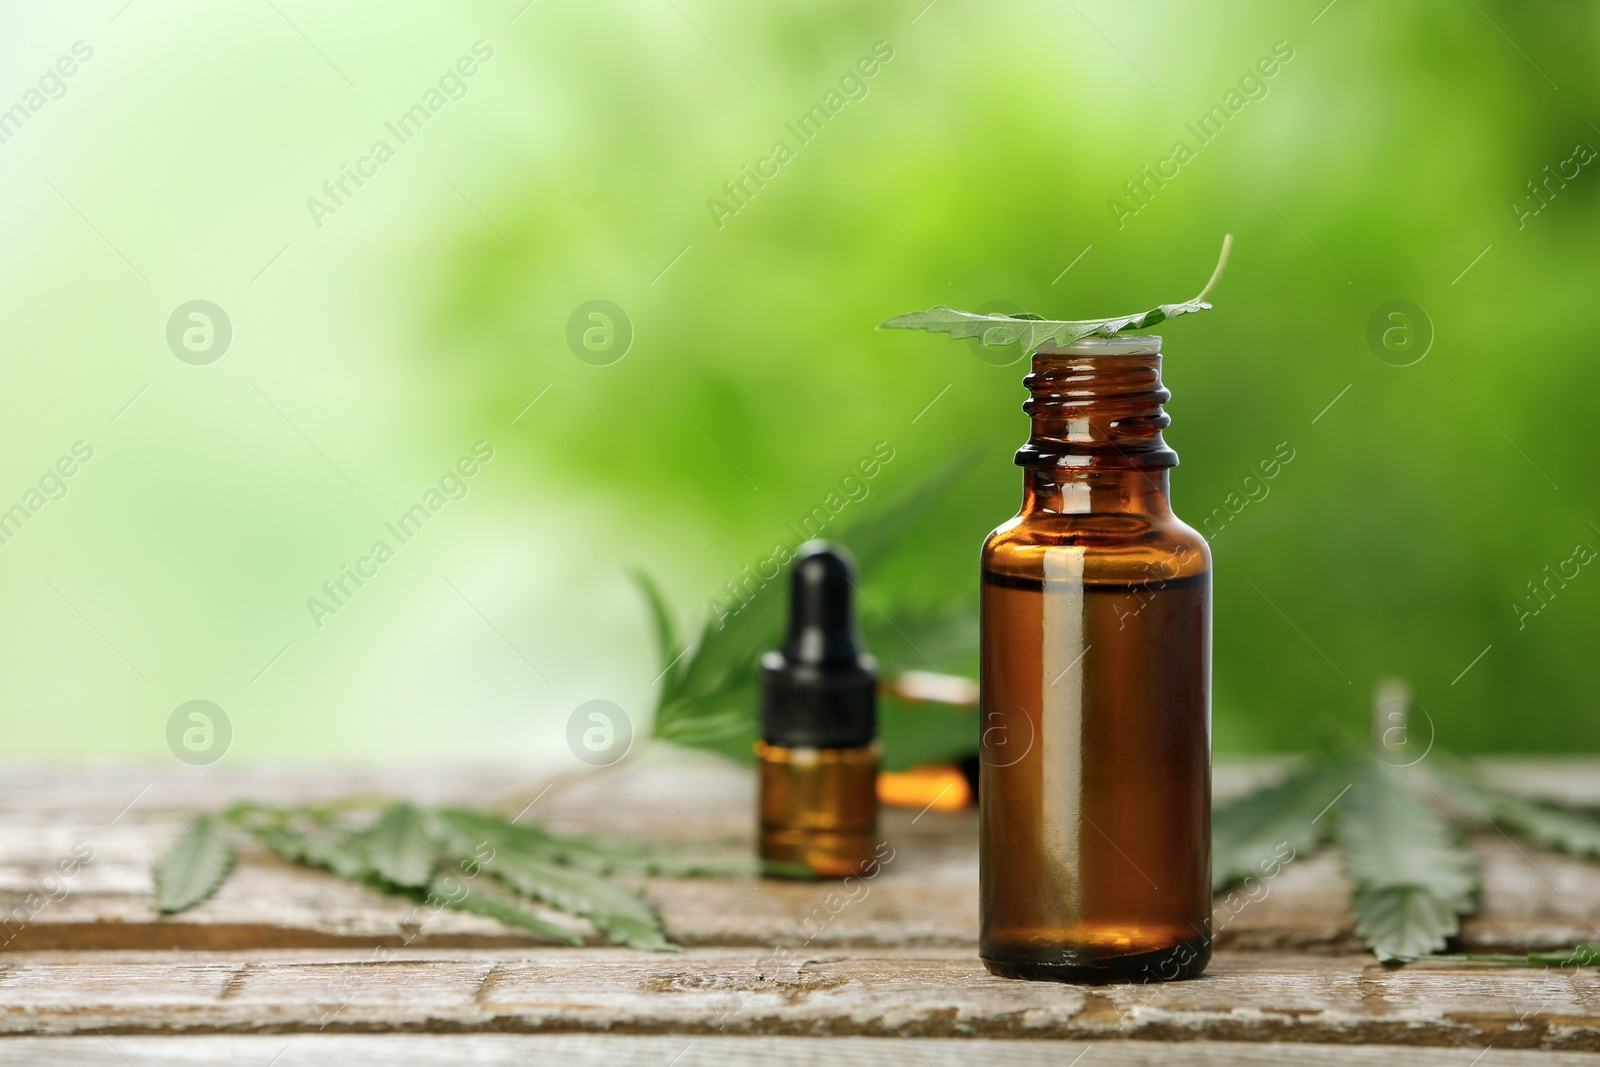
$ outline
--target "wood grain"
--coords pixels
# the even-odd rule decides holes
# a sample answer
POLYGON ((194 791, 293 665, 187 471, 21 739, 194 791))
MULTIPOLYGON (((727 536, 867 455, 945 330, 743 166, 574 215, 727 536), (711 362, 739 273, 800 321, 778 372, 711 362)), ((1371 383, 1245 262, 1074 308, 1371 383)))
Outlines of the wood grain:
MULTIPOLYGON (((583 1067, 730 1067, 757 1063, 772 1067, 836 1064, 840 1067, 948 1067, 1004 1061, 1013 1067, 1278 1067, 1294 1062, 1342 1067, 1470 1067, 1474 1056, 1466 1050, 1389 1046, 1312 1046, 1305 1042, 1082 1042, 973 1040, 953 1042, 930 1039, 540 1035, 334 1035, 147 1037, 12 1038, 0 1044, 0 1064, 51 1064, 60 1067, 211 1067, 222 1063, 268 1067, 389 1067, 400 1062, 412 1067, 516 1067, 550 1063, 583 1067)), ((1479 1067, 1579 1067, 1600 1064, 1600 1054, 1495 1050, 1476 1062, 1479 1067)))
MULTIPOLYGON (((1334 853, 1296 860, 1254 900, 1220 898, 1216 960, 1207 978, 1181 985, 1065 987, 993 980, 976 962, 976 822, 971 813, 888 811, 883 826, 895 858, 852 900, 827 883, 785 883, 739 878, 642 881, 684 953, 649 954, 605 947, 555 948, 477 917, 420 908, 247 849, 234 876, 210 902, 177 917, 152 912, 148 868, 193 812, 244 797, 283 805, 359 792, 400 793, 425 802, 498 800, 511 815, 539 793, 538 784, 505 769, 391 770, 58 768, 11 766, 0 773, 0 1033, 0 1060, 22 1040, 55 1035, 61 1055, 98 1063, 100 1035, 154 1050, 174 1035, 298 1034, 307 1054, 358 1063, 362 1046, 315 1045, 337 1032, 473 1033, 486 1063, 508 1051, 505 1035, 636 1034, 615 1056, 658 1054, 660 1035, 692 1036, 708 1062, 732 1062, 762 1036, 821 1039, 854 1056, 845 1038, 868 1040, 860 1054, 904 1055, 908 1039, 1096 1041, 1095 1062, 1140 1062, 1141 1039, 1184 1042, 1181 1063, 1268 1062, 1224 1057, 1217 1042, 1262 1042, 1298 1056, 1361 1043, 1497 1050, 1484 1067, 1515 1050, 1600 1051, 1600 977, 1595 973, 1434 965, 1385 970, 1360 949, 1347 920, 1344 883, 1334 853), (95 855, 60 890, 48 877, 58 860, 87 845, 95 855)), ((632 765, 580 779, 542 796, 523 817, 557 827, 675 843, 711 854, 748 855, 752 800, 749 776, 718 763, 632 765)), ((1527 952, 1599 937, 1600 868, 1487 831, 1473 841, 1485 877, 1481 911, 1462 932, 1465 949, 1527 952)), ((1506 783, 1547 795, 1600 800, 1600 763, 1523 761, 1496 766, 1506 783)), ((1218 768, 1219 793, 1240 789, 1279 766, 1272 762, 1218 768)), ((1084 1046, 1058 1046, 1051 1062, 1066 1063, 1084 1046)))
POLYGON ((915 950, 811 952, 779 960, 767 949, 691 949, 671 957, 615 949, 554 949, 480 950, 467 959, 447 950, 203 953, 37 953, 10 957, 0 975, 0 1033, 62 1035, 368 1032, 374 1031, 809 1036, 1308 1041, 1320 1045, 1367 1042, 1600 1052, 1597 978, 1553 971, 1450 967, 1387 969, 1365 957, 1222 953, 1205 979, 1186 983, 1084 987, 1006 981, 988 976, 970 952, 915 950))

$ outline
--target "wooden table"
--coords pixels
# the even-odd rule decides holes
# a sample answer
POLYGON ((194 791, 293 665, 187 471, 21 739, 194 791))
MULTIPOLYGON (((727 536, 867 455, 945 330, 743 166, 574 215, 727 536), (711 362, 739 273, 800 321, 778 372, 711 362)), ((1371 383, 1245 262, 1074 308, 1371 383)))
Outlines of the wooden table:
MULTIPOLYGON (((1080 987, 995 980, 976 960, 976 821, 973 813, 887 811, 884 830, 896 853, 860 899, 840 904, 830 883, 651 879, 645 884, 683 953, 650 954, 589 943, 583 948, 552 947, 471 915, 429 912, 250 850, 214 899, 176 918, 152 912, 148 868, 193 812, 244 797, 282 804, 368 791, 400 792, 416 800, 521 805, 538 784, 507 768, 367 771, 10 766, 0 776, 0 910, 14 915, 0 930, 0 1063, 276 1063, 676 1064, 825 1062, 936 1065, 1002 1057, 1010 1064, 1265 1064, 1600 1063, 1600 973, 1437 965, 1384 969, 1353 938, 1344 907, 1346 890, 1333 853, 1293 862, 1261 898, 1220 924, 1216 957, 1206 977, 1186 984, 1080 987), (58 859, 88 845, 94 858, 30 918, 28 903, 58 859)), ((540 799, 525 819, 748 855, 753 801, 749 775, 718 763, 634 763, 580 779, 540 799)), ((1488 832, 1473 841, 1484 872, 1483 908, 1463 931, 1468 950, 1524 952, 1599 939, 1600 868, 1488 832)), ((1503 783, 1534 792, 1600 801, 1600 762, 1499 762, 1493 772, 1503 783)), ((1236 790, 1271 769, 1239 765, 1219 767, 1218 792, 1236 790)))

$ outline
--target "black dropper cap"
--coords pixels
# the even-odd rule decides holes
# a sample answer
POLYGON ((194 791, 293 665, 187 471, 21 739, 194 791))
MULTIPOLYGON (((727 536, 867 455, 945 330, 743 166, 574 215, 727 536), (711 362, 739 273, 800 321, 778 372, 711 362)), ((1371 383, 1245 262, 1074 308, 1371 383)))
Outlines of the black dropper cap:
POLYGON ((847 748, 869 745, 876 736, 876 663, 862 649, 856 632, 853 606, 854 566, 844 549, 822 541, 810 541, 801 547, 792 568, 789 632, 782 649, 766 653, 762 659, 762 739, 769 744, 786 747, 847 748))

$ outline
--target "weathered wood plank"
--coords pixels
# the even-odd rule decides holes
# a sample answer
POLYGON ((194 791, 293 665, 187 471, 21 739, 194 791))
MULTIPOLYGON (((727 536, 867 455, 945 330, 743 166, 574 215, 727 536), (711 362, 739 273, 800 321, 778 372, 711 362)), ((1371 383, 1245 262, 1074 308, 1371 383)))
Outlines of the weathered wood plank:
POLYGON ((229 954, 51 953, 11 956, 0 973, 0 1034, 77 1035, 358 1032, 605 1033, 822 1037, 1245 1040, 1344 1045, 1357 1043, 1600 1051, 1600 978, 1591 973, 1433 966, 1393 971, 1362 957, 1222 953, 1205 979, 1185 983, 1083 987, 1005 981, 988 976, 970 953, 929 950, 809 952, 789 962, 757 949, 692 949, 671 958, 614 949, 535 949, 523 951, 484 950, 467 959, 446 951, 370 952, 364 955, 318 950, 229 954))
MULTIPOLYGON (((11 950, 176 948, 208 950, 376 945, 475 948, 537 944, 535 939, 474 916, 423 909, 247 849, 237 872, 211 902, 178 917, 157 916, 151 909, 149 867, 196 807, 217 807, 240 796, 284 804, 357 792, 404 792, 424 801, 475 801, 518 794, 523 788, 514 774, 475 770, 359 772, 341 777, 308 771, 148 772, 127 768, 65 774, 26 768, 0 775, 0 943, 11 950), (64 897, 49 876, 57 862, 87 845, 94 858, 69 880, 64 897)), ((864 897, 839 910, 830 886, 732 878, 704 880, 652 879, 645 883, 674 937, 688 946, 806 944, 816 947, 973 946, 977 935, 976 820, 972 813, 888 811, 883 826, 895 856, 864 897)), ((749 775, 721 764, 634 767, 585 779, 533 806, 531 814, 566 829, 599 830, 708 850, 707 839, 731 855, 749 853, 751 789, 749 775)), ((1597 936, 1591 911, 1600 894, 1600 867, 1487 833, 1474 843, 1484 870, 1483 907, 1464 929, 1463 947, 1488 951, 1554 948, 1597 936)), ((1219 899, 1216 921, 1219 948, 1349 951, 1359 949, 1345 911, 1346 887, 1332 853, 1297 861, 1261 890, 1219 899)), ((1589 762, 1544 777, 1572 793, 1600 779, 1589 762)), ((1259 770, 1240 766, 1218 776, 1235 789, 1259 770)))
MULTIPOLYGON (((523 1067, 536 1062, 588 1067, 730 1067, 758 1063, 779 1067, 826 1064, 848 1067, 941 1067, 1002 1061, 1018 1067, 1273 1067, 1292 1062, 1348 1067, 1468 1067, 1472 1052, 1399 1046, 1353 1047, 1280 1043, 1193 1042, 1166 1044, 1133 1041, 1065 1042, 940 1041, 927 1039, 851 1038, 646 1037, 573 1035, 541 1036, 509 1035, 299 1035, 273 1036, 13 1038, 0 1044, 0 1064, 52 1064, 61 1067, 212 1067, 220 1063, 288 1067, 389 1067, 400 1062, 412 1067, 523 1067)), ((1587 1067, 1600 1063, 1600 1054, 1535 1052, 1497 1049, 1477 1062, 1483 1067, 1587 1067)))
MULTIPOLYGON (((881 1062, 957 1062, 934 1038, 1033 1040, 1007 1048, 1046 1050, 1061 1064, 1084 1047, 1041 1043, 1093 1039, 1095 1062, 1179 1063, 1272 1062, 1317 1051, 1331 1063, 1461 1062, 1492 1045, 1489 1067, 1518 1049, 1600 1051, 1600 974, 1424 966, 1387 971, 1359 950, 1345 915, 1346 888, 1333 853, 1297 860, 1253 895, 1219 899, 1217 957, 1209 977, 1181 985, 1078 988, 992 980, 976 962, 976 823, 971 813, 886 812, 883 830, 896 851, 880 877, 846 897, 831 883, 649 879, 643 884, 686 953, 552 948, 483 919, 399 902, 251 850, 216 898, 180 917, 152 912, 148 868, 193 811, 249 796, 286 804, 362 792, 405 794, 425 802, 502 800, 509 815, 537 795, 518 774, 502 770, 356 771, 107 768, 96 772, 0 768, 0 946, 0 1059, 49 1034, 68 1043, 46 1047, 96 1063, 108 1037, 140 1054, 206 1057, 216 1041, 301 1042, 307 1058, 358 1064, 364 1045, 322 1045, 337 1031, 476 1034, 440 1062, 495 1062, 517 1042, 574 1042, 572 1057, 665 1063, 692 1039, 697 1051, 680 1062, 737 1062, 743 1056, 810 1061, 810 1041, 881 1062), (57 862, 87 845, 95 855, 64 884, 46 881, 57 862), (611 1041, 582 1033, 634 1034, 604 1054, 581 1042, 611 1041), (1347 1047, 1356 1042, 1389 1043, 1381 1060, 1347 1047), (1241 1053, 1233 1040, 1264 1043, 1241 1053)), ((749 854, 752 787, 747 774, 720 764, 641 764, 580 779, 539 799, 530 816, 555 826, 749 854)), ((1595 937, 1600 868, 1486 832, 1473 842, 1484 871, 1483 908, 1464 930, 1464 947, 1526 952, 1595 937)), ((1600 762, 1500 764, 1501 778, 1532 793, 1600 799, 1600 762)), ((1274 770, 1272 762, 1219 769, 1219 791, 1230 791, 1274 770)))

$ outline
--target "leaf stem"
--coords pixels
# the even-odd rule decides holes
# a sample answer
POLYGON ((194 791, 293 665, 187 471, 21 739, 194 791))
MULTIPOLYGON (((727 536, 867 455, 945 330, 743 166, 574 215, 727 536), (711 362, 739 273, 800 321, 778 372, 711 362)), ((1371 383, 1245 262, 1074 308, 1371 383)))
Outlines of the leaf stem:
POLYGON ((1219 281, 1223 274, 1229 259, 1234 236, 1230 234, 1225 234, 1218 261, 1212 275, 1202 290, 1191 303, 1203 302, 1219 281))
POLYGON ((899 315, 882 322, 878 328, 917 329, 946 333, 954 339, 978 338, 984 346, 1020 345, 1026 353, 1035 351, 1045 344, 1069 345, 1089 335, 1110 338, 1127 329, 1149 327, 1176 317, 1210 309, 1206 298, 1220 281, 1231 253, 1232 235, 1226 233, 1214 272, 1199 294, 1190 301, 1174 304, 1161 304, 1140 313, 1099 319, 1055 320, 1028 314, 990 315, 971 313, 940 305, 926 311, 899 315))

